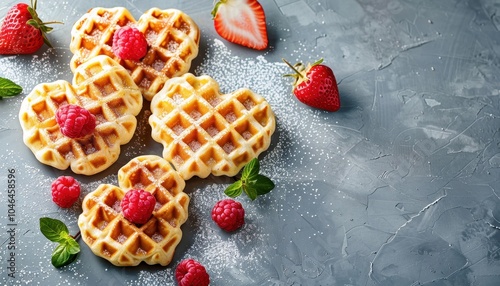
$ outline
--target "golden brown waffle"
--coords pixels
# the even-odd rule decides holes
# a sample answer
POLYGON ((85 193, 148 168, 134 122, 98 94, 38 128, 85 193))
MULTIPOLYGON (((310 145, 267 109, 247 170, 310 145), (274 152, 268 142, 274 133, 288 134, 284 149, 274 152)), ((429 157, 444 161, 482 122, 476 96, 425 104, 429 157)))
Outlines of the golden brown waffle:
POLYGON ((82 238, 95 254, 108 260, 113 264, 119 266, 134 266, 143 261, 149 264, 160 264, 164 266, 170 263, 176 248, 182 237, 181 225, 187 220, 188 212, 189 197, 183 192, 185 182, 166 160, 160 157, 149 155, 135 158, 121 168, 118 174, 119 187, 107 184, 100 185, 97 189, 86 196, 83 202, 83 211, 78 220, 82 238), (153 194, 157 202, 151 218, 144 225, 136 225, 128 221, 121 213, 120 203, 126 191, 133 189, 142 189, 153 194))
POLYGON ((161 10, 157 8, 153 8, 144 13, 137 22, 135 20, 128 10, 122 7, 110 8, 97 8, 92 9, 82 16, 74 25, 71 33, 72 37, 69 50, 74 54, 70 64, 72 70, 94 56, 103 54, 113 58, 128 70, 135 82, 141 90, 145 99, 150 100, 163 86, 165 81, 173 77, 179 76, 189 71, 192 60, 197 56, 200 34, 197 24, 187 15, 181 11, 174 9, 161 10), (114 32, 121 27, 127 25, 134 26, 145 35, 148 45, 147 55, 141 61, 122 60, 113 54, 112 47, 112 41, 114 32))
POLYGON ((196 77, 188 73, 181 77, 173 78, 166 82, 165 86, 153 99, 151 103, 152 114, 149 119, 152 130, 152 138, 164 145, 163 157, 172 163, 180 174, 186 180, 194 176, 204 178, 211 174, 218 176, 222 175, 233 176, 237 174, 243 166, 269 147, 272 135, 275 129, 275 118, 270 106, 264 98, 245 88, 237 90, 228 94, 220 94, 218 83, 209 76, 196 77))
POLYGON ((115 61, 105 56, 98 56, 77 68, 74 75, 72 84, 61 80, 55 82, 39 84, 23 101, 20 110, 19 117, 23 133, 23 141, 32 151, 40 162, 62 170, 71 167, 72 171, 79 174, 91 175, 103 171, 117 160, 120 152, 120 145, 127 143, 131 140, 136 128, 136 116, 142 108, 143 99, 139 90, 126 70, 115 61), (82 138, 72 139, 64 136, 61 132, 55 118, 58 107, 67 104, 74 104, 79 105, 90 111, 96 118, 96 127, 93 133, 82 138))

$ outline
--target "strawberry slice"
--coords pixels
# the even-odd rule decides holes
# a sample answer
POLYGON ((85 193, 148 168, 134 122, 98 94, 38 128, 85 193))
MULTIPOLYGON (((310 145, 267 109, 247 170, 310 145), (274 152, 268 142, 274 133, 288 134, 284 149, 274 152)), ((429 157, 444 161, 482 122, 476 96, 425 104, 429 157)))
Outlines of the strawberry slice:
POLYGON ((218 0, 215 4, 212 14, 214 21, 214 25, 215 29, 220 36, 230 42, 258 50, 263 50, 267 48, 268 44, 268 40, 265 16, 264 10, 259 2, 255 0, 218 0))

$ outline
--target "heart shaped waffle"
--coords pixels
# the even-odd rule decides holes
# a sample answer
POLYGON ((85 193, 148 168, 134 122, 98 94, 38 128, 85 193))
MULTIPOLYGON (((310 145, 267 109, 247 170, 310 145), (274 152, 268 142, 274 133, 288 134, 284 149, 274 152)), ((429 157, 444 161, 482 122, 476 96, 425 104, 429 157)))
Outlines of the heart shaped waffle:
POLYGON ((148 121, 152 127, 152 138, 164 146, 163 157, 174 165, 185 181, 195 175, 204 178, 211 174, 218 176, 222 175, 233 176, 237 174, 243 166, 269 147, 272 135, 275 129, 275 117, 268 102, 261 96, 244 87, 228 94, 220 94, 218 82, 208 76, 196 77, 189 73, 179 77, 173 78, 166 82, 164 87, 153 99, 151 103, 151 115, 148 121))
POLYGON ((94 254, 108 260, 113 264, 119 266, 134 266, 143 261, 149 264, 160 264, 164 266, 170 263, 176 248, 182 237, 181 225, 187 220, 188 212, 189 197, 183 192, 185 182, 166 160, 157 156, 148 155, 138 157, 132 160, 120 169, 118 175, 119 187, 107 184, 100 185, 97 189, 86 196, 83 202, 83 213, 79 216, 78 223, 83 241, 90 247, 94 254), (126 192, 132 189, 142 189, 153 194, 157 202, 151 218, 144 225, 136 225, 128 221, 121 212, 120 203, 126 192))
POLYGON ((74 54, 70 64, 72 70, 96 55, 104 54, 114 59, 127 69, 147 100, 151 100, 154 95, 163 87, 164 82, 170 78, 182 75, 188 71, 192 60, 197 56, 200 34, 197 24, 187 15, 181 11, 174 9, 161 10, 157 8, 153 8, 144 13, 137 22, 135 20, 128 10, 122 7, 110 8, 102 8, 98 7, 90 10, 79 19, 74 25, 71 33, 72 37, 69 50, 74 54), (148 45, 147 55, 139 61, 122 60, 113 53, 112 46, 113 33, 122 26, 134 26, 145 35, 148 45))
POLYGON ((23 101, 20 109, 19 118, 23 132, 23 141, 31 150, 40 162, 62 170, 70 166, 73 172, 80 174, 91 175, 103 171, 117 160, 120 153, 120 145, 128 143, 135 132, 137 121, 135 116, 139 113, 142 108, 143 99, 141 93, 126 70, 115 61, 106 56, 95 57, 79 67, 75 71, 72 84, 61 80, 55 82, 39 84, 33 90, 23 101), (83 107, 96 117, 96 127, 93 133, 82 138, 72 139, 63 135, 56 121, 55 116, 58 108, 67 104, 75 104, 83 107))

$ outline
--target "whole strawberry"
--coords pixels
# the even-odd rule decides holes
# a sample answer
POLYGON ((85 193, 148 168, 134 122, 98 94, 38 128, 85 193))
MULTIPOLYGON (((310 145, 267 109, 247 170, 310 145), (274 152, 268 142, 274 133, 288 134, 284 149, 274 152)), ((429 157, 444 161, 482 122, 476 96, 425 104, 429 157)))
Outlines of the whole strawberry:
POLYGON ((322 59, 306 67, 301 63, 296 64, 293 66, 284 59, 282 60, 295 71, 295 74, 284 75, 296 78, 293 84, 293 92, 298 100, 309 106, 320 109, 333 112, 339 110, 340 106, 341 106, 337 83, 333 72, 330 67, 322 64, 323 60, 322 59))
POLYGON ((0 28, 0 54, 6 55, 9 54, 30 54, 36 52, 45 43, 50 47, 52 47, 46 36, 53 28, 46 25, 50 24, 59 23, 61 22, 53 22, 43 23, 38 16, 36 12, 36 0, 31 0, 31 7, 24 3, 19 3, 9 9, 0 28))

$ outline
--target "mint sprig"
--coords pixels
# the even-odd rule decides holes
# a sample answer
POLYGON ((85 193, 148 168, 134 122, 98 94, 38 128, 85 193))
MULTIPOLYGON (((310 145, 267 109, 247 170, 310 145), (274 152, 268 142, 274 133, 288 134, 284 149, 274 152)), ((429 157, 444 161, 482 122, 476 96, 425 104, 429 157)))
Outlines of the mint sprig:
POLYGON ((260 165, 258 159, 254 158, 248 163, 244 167, 241 176, 241 178, 232 184, 224 191, 226 195, 232 198, 238 197, 244 192, 251 200, 255 200, 258 196, 266 194, 270 192, 276 185, 267 177, 263 175, 259 174, 260 165))
POLYGON ((69 264, 76 259, 77 255, 80 251, 80 247, 78 243, 73 236, 70 235, 67 227, 64 223, 59 220, 46 217, 42 217, 40 220, 40 230, 45 237, 51 241, 59 243, 52 253, 51 261, 54 267, 58 268, 69 264))
POLYGON ((22 87, 10 80, 5 78, 0 77, 0 99, 13 97, 21 93, 23 89, 22 88, 22 87))

